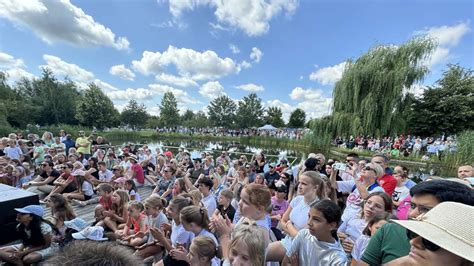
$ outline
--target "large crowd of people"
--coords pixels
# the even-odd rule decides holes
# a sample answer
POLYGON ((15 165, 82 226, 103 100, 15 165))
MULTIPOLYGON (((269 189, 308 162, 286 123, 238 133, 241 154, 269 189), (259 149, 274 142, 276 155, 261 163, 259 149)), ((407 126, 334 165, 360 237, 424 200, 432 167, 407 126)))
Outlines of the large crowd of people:
POLYGON ((457 145, 456 138, 452 136, 443 136, 438 138, 432 137, 423 138, 412 135, 401 135, 394 137, 388 137, 378 138, 370 136, 351 136, 348 138, 338 137, 333 140, 333 144, 339 147, 350 149, 354 151, 361 151, 363 150, 383 153, 392 158, 406 157, 410 156, 415 157, 421 156, 423 160, 428 160, 431 158, 437 158, 441 160, 442 157, 449 153, 453 153, 457 151, 457 145))
POLYGON ((203 151, 197 158, 181 147, 176 153, 129 145, 115 148, 97 134, 87 135, 81 130, 75 140, 63 130, 58 137, 46 131, 43 136, 12 134, 0 140, 0 183, 26 190, 38 195, 41 199, 38 205, 16 207, 18 243, 0 248, 0 264, 28 265, 40 262, 45 265, 253 265, 472 265, 474 261, 474 231, 471 224, 474 219, 473 165, 459 165, 457 178, 431 177, 417 184, 409 178, 409 169, 402 165, 391 165, 389 156, 378 152, 368 161, 351 152, 344 160, 331 159, 320 153, 311 153, 297 165, 290 165, 285 158, 270 162, 261 151, 251 156, 231 154, 223 150, 217 158, 203 151), (95 215, 92 222, 78 216, 74 211, 86 207, 95 215))
POLYGON ((309 129, 305 128, 304 129, 286 128, 272 128, 262 129, 258 128, 238 129, 231 129, 214 127, 212 128, 198 128, 176 127, 165 128, 157 128, 156 131, 160 133, 174 133, 195 135, 235 137, 258 136, 267 136, 279 138, 284 138, 300 140, 305 134, 309 132, 309 129))

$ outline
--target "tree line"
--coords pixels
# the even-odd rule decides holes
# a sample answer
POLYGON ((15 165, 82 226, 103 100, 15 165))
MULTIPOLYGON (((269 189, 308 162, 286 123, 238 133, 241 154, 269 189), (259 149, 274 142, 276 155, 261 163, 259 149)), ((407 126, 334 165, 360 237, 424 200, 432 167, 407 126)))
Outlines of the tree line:
POLYGON ((300 128, 305 126, 306 118, 305 112, 300 109, 296 109, 292 112, 288 123, 284 123, 282 110, 279 106, 264 107, 261 99, 253 92, 236 103, 229 96, 220 96, 212 100, 207 107, 207 113, 200 111, 195 112, 188 109, 181 115, 175 95, 171 92, 166 92, 158 104, 160 112, 159 116, 150 115, 147 111, 147 107, 133 99, 129 100, 121 113, 116 109, 111 99, 95 83, 90 83, 86 89, 82 89, 74 82, 67 78, 61 81, 55 77, 52 70, 45 68, 40 78, 22 78, 13 85, 9 85, 7 75, 0 71, 0 127, 7 127, 24 128, 28 125, 55 125, 59 124, 78 125, 100 129, 121 126, 128 126, 134 128, 149 128, 182 126, 200 128, 212 126, 230 128, 244 128, 259 127, 265 124, 271 124, 279 128, 283 127, 300 128))

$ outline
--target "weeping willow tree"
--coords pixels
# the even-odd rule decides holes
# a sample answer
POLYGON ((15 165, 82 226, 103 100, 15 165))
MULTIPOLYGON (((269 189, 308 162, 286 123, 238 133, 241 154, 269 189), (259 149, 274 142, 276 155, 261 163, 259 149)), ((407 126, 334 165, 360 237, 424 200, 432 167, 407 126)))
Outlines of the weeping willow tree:
POLYGON ((328 134, 332 136, 340 135, 345 136, 362 134, 367 135, 388 135, 403 132, 406 126, 406 119, 411 99, 410 95, 405 93, 405 89, 422 80, 429 71, 425 64, 437 44, 431 39, 422 37, 414 39, 400 46, 377 46, 354 61, 348 61, 341 79, 336 83, 333 93, 333 114, 326 118, 315 121, 312 125, 317 135, 328 134))

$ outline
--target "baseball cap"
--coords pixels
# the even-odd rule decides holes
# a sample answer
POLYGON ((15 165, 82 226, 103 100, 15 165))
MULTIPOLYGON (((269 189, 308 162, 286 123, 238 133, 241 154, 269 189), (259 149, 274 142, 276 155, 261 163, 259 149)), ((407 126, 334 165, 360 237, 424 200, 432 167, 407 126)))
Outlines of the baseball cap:
POLYGON ((75 233, 72 234, 72 237, 77 240, 83 240, 87 239, 95 241, 103 241, 108 239, 103 237, 104 229, 103 227, 99 226, 90 226, 85 228, 79 232, 75 233))
POLYGON ((80 231, 84 229, 88 226, 88 224, 84 219, 80 218, 76 218, 74 219, 69 221, 65 221, 64 223, 67 228, 69 228, 73 229, 77 231, 80 231))
POLYGON ((122 177, 115 179, 114 182, 120 184, 125 184, 125 183, 127 179, 128 178, 122 177))
POLYGON ((42 206, 38 205, 29 205, 22 208, 15 208, 15 211, 26 214, 33 214, 38 216, 41 217, 44 215, 44 210, 42 206))

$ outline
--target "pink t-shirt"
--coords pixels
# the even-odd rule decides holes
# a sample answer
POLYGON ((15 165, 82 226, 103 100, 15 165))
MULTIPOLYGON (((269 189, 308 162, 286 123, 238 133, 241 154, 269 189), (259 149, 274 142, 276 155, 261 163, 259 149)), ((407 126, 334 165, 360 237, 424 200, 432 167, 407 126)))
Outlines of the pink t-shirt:
POLYGON ((136 173, 135 178, 139 184, 144 184, 145 180, 144 179, 144 174, 143 169, 139 163, 136 163, 132 165, 131 170, 136 173))
MULTIPOLYGON (((273 207, 271 215, 276 215, 280 214, 282 217, 284 213, 285 213, 289 206, 289 203, 285 200, 279 203, 275 195, 271 198, 271 202, 273 207)), ((278 225, 278 221, 274 220, 272 220, 271 225, 271 227, 275 227, 278 225)))
POLYGON ((411 204, 411 196, 407 196, 401 201, 396 211, 396 215, 399 220, 408 220, 408 215, 410 210, 411 204))

